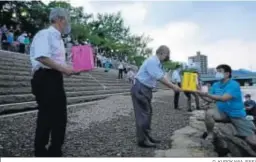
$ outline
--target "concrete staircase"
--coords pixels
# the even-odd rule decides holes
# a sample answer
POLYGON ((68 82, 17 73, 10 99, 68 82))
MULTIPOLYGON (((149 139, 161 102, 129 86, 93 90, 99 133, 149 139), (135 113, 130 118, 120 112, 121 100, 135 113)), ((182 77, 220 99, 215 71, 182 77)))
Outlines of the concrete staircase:
MULTIPOLYGON (((32 77, 31 72, 31 67, 28 55, 21 54, 10 52, 4 51, 0 51, 0 115, 5 114, 18 112, 36 109, 37 103, 36 105, 34 97, 31 93, 31 88, 30 81, 32 77)), ((68 103, 68 105, 73 105, 101 99, 105 98, 112 95, 118 95, 129 94, 130 89, 131 85, 122 80, 117 80, 117 71, 113 70, 105 74, 104 69, 98 68, 90 72, 85 73, 81 73, 80 75, 68 77, 64 77, 64 82, 68 103)))

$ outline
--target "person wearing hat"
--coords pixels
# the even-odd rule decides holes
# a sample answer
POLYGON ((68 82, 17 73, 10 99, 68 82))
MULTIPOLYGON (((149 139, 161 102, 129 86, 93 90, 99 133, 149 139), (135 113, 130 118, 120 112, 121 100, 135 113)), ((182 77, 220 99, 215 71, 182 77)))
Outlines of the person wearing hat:
POLYGON ((255 121, 256 117, 256 103, 255 101, 251 99, 251 95, 250 94, 246 94, 245 97, 245 103, 244 101, 245 109, 247 114, 246 118, 249 120, 253 120, 256 125, 256 119, 255 121))
POLYGON ((63 74, 70 76, 69 75, 75 74, 74 70, 66 64, 64 43, 61 36, 63 34, 69 34, 71 30, 69 23, 69 14, 67 10, 62 8, 55 8, 51 10, 49 18, 51 23, 51 26, 38 32, 33 39, 30 49, 30 58, 32 65, 32 69, 33 77, 31 81, 32 88, 32 92, 35 96, 36 101, 38 105, 38 112, 35 137, 35 157, 58 157, 62 156, 62 151, 61 149, 64 142, 67 119, 67 101, 63 83, 63 74), (49 138, 51 136, 50 148, 46 149, 46 144, 48 146, 49 138))

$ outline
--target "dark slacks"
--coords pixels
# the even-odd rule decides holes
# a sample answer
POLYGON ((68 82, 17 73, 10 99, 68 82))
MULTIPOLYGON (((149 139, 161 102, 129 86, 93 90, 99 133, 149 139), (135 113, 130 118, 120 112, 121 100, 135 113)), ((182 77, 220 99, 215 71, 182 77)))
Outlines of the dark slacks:
POLYGON ((140 83, 137 79, 131 90, 131 95, 134 109, 136 122, 136 130, 137 140, 138 142, 142 142, 148 139, 151 128, 152 110, 151 102, 152 98, 152 89, 147 87, 141 83, 140 83))
MULTIPOLYGON (((177 109, 179 105, 179 102, 180 92, 175 92, 174 95, 174 108, 177 109)), ((181 85, 182 84, 178 83, 178 86, 181 87, 181 85)))
POLYGON ((118 78, 119 79, 123 79, 123 69, 119 69, 118 78))
POLYGON ((188 110, 191 110, 192 109, 191 105, 192 107, 191 103, 192 105, 191 96, 192 95, 193 95, 195 99, 196 107, 196 109, 200 109, 199 101, 199 97, 194 93, 184 92, 186 93, 184 93, 187 98, 187 104, 188 110))
POLYGON ((32 93, 35 95, 38 106, 38 111, 37 124, 35 138, 35 156, 40 157, 57 157, 62 156, 61 148, 64 142, 66 128, 67 118, 67 106, 66 95, 64 90, 63 79, 63 75, 59 72, 55 70, 49 69, 38 69, 35 73, 31 81, 32 89, 32 93), (48 145, 50 134, 51 136, 51 142, 50 146, 48 150, 46 148, 47 143, 48 145))
POLYGON ((25 53, 25 44, 20 43, 19 48, 19 53, 25 53))

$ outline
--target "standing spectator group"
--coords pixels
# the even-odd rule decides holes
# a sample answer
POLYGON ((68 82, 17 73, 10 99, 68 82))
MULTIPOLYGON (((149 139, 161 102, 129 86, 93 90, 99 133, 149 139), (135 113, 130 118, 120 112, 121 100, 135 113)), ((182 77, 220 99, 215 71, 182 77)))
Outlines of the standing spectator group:
POLYGON ((0 29, 0 39, 1 43, 0 47, 1 49, 15 52, 24 53, 28 53, 28 51, 30 44, 31 36, 32 36, 30 32, 28 35, 26 31, 21 32, 20 26, 18 24, 15 29, 11 25, 9 28, 4 24, 0 29))

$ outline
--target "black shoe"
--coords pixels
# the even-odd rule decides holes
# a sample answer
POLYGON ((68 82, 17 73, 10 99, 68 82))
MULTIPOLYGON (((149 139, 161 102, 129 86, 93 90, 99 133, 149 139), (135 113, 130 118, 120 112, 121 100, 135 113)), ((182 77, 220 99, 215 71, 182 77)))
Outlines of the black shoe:
POLYGON ((191 112, 192 112, 192 109, 189 109, 186 111, 191 112))
POLYGON ((139 147, 148 148, 154 148, 157 146, 155 144, 148 141, 141 141, 143 142, 139 142, 138 145, 139 147))
POLYGON ((159 140, 153 139, 153 138, 149 136, 148 139, 149 137, 150 142, 155 143, 153 144, 158 144, 162 142, 159 140))
POLYGON ((51 147, 49 147, 48 152, 48 157, 62 157, 62 152, 60 148, 58 149, 54 149, 51 147))
POLYGON ((39 149, 41 150, 37 149, 35 151, 35 157, 48 157, 48 154, 47 149, 43 148, 45 149, 39 149))

